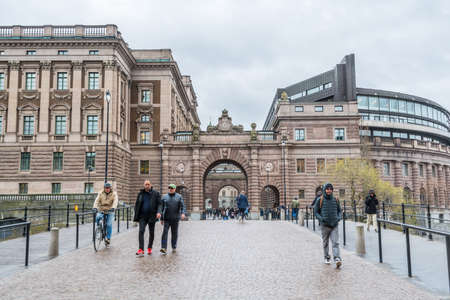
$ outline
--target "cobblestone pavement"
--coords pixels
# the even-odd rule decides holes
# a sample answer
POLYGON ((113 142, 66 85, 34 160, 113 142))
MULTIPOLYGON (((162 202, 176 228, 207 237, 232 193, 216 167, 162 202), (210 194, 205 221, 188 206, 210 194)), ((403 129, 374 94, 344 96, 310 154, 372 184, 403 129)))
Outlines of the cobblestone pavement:
POLYGON ((233 221, 189 221, 180 223, 180 235, 177 253, 169 252, 165 257, 159 254, 161 226, 157 224, 154 254, 139 258, 135 257, 137 245, 137 230, 113 236, 111 248, 95 253, 90 246, 34 266, 23 272, 15 274, 0 281, 1 300, 12 299, 216 299, 435 299, 439 297, 420 288, 404 278, 400 278, 387 269, 378 266, 344 250, 342 252, 344 263, 342 270, 323 264, 320 238, 306 229, 288 222, 249 221, 243 225, 233 221))

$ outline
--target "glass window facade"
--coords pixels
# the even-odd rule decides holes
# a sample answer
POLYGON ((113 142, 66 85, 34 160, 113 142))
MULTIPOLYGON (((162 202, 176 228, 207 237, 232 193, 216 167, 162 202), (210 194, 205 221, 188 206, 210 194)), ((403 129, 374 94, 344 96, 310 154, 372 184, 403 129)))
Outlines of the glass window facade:
POLYGON ((28 183, 19 183, 19 194, 28 194, 28 183))
POLYGON ((325 159, 323 159, 319 158, 318 160, 317 158, 317 173, 321 173, 325 171, 325 159))
POLYGON ((88 194, 90 193, 94 193, 94 188, 93 183, 85 183, 84 188, 84 193, 88 194))
POLYGON ((390 170, 390 163, 388 162, 384 162, 383 165, 383 173, 385 176, 389 176, 391 175, 390 170))
POLYGON ((343 112, 343 110, 344 110, 342 105, 338 105, 336 106, 335 107, 335 112, 343 112))
POLYGON ((304 107, 302 106, 295 106, 295 112, 303 112, 304 111, 304 107))
POLYGON ((141 102, 144 103, 150 103, 151 100, 150 95, 151 95, 150 90, 143 90, 142 93, 141 98, 141 102))
POLYGON ((299 189, 298 196, 299 199, 305 199, 305 190, 303 189, 299 189))
POLYGON ((345 132, 344 128, 335 128, 334 131, 335 140, 337 141, 341 141, 345 140, 345 132))
POLYGON ((141 118, 141 122, 149 122, 150 120, 150 119, 149 115, 142 115, 141 118))
POLYGON ((61 183, 52 183, 52 194, 60 194, 61 192, 61 183))
POLYGON ((408 176, 409 174, 408 164, 407 163, 403 163, 402 166, 402 175, 404 176, 408 176))
POLYGON ((323 112, 323 106, 315 106, 314 110, 315 108, 315 112, 323 112))
POLYGON ((148 131, 141 131, 140 138, 140 144, 149 144, 150 142, 150 132, 148 131))

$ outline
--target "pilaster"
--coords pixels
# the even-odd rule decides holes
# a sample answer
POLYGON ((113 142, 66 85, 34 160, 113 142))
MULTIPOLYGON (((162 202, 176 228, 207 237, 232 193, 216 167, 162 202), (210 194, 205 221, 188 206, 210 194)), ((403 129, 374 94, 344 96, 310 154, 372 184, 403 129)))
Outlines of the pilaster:
POLYGON ((40 99, 39 122, 39 129, 37 137, 37 141, 42 142, 48 141, 49 137, 48 133, 50 132, 48 127, 49 123, 49 110, 50 88, 51 65, 51 61, 42 61, 41 64, 41 80, 40 91, 41 95, 40 99))
POLYGON ((8 107, 7 126, 6 131, 5 142, 16 142, 17 138, 17 110, 18 98, 19 80, 20 66, 20 62, 16 61, 9 62, 9 84, 8 107))
POLYGON ((71 131, 69 137, 69 141, 74 142, 79 142, 81 138, 81 113, 82 91, 82 69, 83 65, 81 61, 74 61, 72 64, 72 74, 73 78, 72 95, 71 123, 71 131))

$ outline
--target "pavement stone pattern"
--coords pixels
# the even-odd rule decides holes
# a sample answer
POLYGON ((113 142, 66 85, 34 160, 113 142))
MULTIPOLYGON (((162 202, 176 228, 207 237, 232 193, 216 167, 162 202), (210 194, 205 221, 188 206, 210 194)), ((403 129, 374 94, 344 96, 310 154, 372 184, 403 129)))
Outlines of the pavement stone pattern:
POLYGON ((52 260, 35 265, 24 271, 10 276, 0 282, 1 299, 183 299, 438 299, 437 295, 424 290, 409 281, 395 275, 387 269, 359 257, 343 249, 341 254, 344 260, 343 269, 337 270, 331 265, 323 264, 321 239, 307 229, 288 222, 249 221, 243 224, 232 221, 187 221, 180 224, 179 231, 178 252, 159 255, 161 226, 157 224, 155 232, 154 255, 136 258, 138 232, 136 228, 128 232, 112 236, 112 246, 108 249, 95 253, 91 245, 79 250, 70 252, 52 260))

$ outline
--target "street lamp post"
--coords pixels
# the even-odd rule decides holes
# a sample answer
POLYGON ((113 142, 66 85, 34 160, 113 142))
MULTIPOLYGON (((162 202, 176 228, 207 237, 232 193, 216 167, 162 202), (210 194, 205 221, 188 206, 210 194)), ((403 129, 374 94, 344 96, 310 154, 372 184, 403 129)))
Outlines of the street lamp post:
POLYGON ((107 103, 107 112, 106 137, 106 146, 105 165, 105 176, 104 180, 105 184, 107 182, 108 170, 108 146, 109 128, 109 106, 111 98, 111 95, 109 90, 107 90, 105 94, 105 99, 107 103))
POLYGON ((163 166, 162 160, 163 156, 163 142, 161 141, 159 145, 160 149, 160 191, 162 194, 163 190, 162 188, 163 166))
POLYGON ((270 190, 269 185, 269 174, 271 167, 268 165, 266 165, 266 168, 265 168, 267 176, 267 182, 266 191, 267 201, 267 205, 269 202, 269 188, 270 190))
POLYGON ((285 144, 286 146, 285 140, 282 140, 282 144, 281 142, 282 148, 282 154, 283 172, 283 178, 284 198, 284 203, 285 217, 285 221, 286 219, 286 185, 285 168, 285 144))

